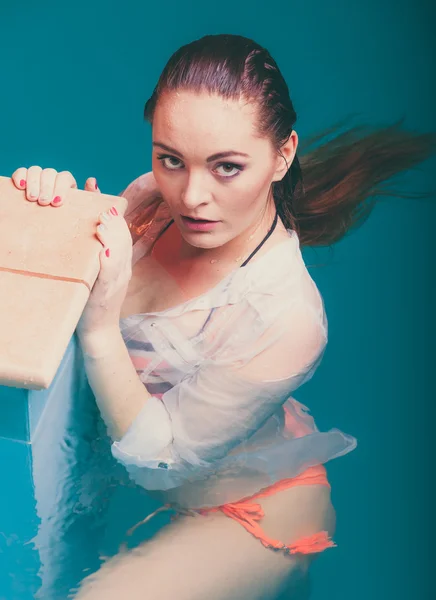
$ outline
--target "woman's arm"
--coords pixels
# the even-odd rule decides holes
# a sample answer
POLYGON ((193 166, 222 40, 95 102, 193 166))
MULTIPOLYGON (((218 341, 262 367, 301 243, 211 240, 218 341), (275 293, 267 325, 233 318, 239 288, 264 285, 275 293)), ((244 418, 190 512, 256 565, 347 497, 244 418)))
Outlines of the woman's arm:
MULTIPOLYGON (((84 353, 86 373, 98 405, 112 438, 120 440, 151 396, 141 382, 131 361, 119 329, 120 310, 125 297, 132 267, 132 239, 124 218, 114 219, 117 210, 100 215, 96 235, 104 247, 100 253, 101 269, 76 331, 84 353)), ((17 169, 11 177, 17 189, 25 190, 27 199, 47 206, 51 203, 59 208, 68 189, 78 187, 75 179, 70 172, 57 173, 54 169, 43 169, 38 166, 17 169)), ((139 206, 149 206, 160 196, 153 173, 149 172, 138 178, 127 187, 123 194, 128 201, 127 213, 131 213, 139 206)), ((88 178, 85 185, 87 191, 100 191, 95 178, 88 178)))
POLYGON ((140 380, 130 357, 119 328, 115 326, 113 329, 93 334, 81 334, 79 329, 77 333, 83 353, 87 377, 96 399, 97 404, 108 429, 109 434, 113 440, 120 440, 151 397, 146 388, 140 380))

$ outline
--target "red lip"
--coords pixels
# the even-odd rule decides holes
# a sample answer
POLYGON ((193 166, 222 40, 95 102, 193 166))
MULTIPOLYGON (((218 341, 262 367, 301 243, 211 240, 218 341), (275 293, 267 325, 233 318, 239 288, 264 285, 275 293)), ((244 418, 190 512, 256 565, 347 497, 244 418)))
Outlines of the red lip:
POLYGON ((184 227, 192 231, 203 232, 208 232, 213 230, 217 225, 220 221, 215 221, 195 219, 191 217, 188 217, 181 215, 181 219, 184 227))
POLYGON ((186 215, 182 215, 181 214, 182 218, 187 219, 194 221, 203 222, 209 222, 213 223, 218 222, 218 221, 193 217, 186 215))

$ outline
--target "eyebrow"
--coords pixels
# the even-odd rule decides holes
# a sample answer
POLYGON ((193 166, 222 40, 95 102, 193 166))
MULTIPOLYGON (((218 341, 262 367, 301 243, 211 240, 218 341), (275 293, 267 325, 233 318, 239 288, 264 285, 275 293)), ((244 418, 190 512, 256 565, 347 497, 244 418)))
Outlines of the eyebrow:
MULTIPOLYGON (((210 156, 206 159, 206 162, 212 162, 216 160, 225 158, 231 156, 240 156, 250 158, 248 154, 236 151, 231 150, 225 151, 214 154, 210 156)), ((178 157, 183 158, 182 154, 176 150, 166 145, 159 142, 153 142, 153 147, 158 147, 166 151, 178 156, 178 157)))

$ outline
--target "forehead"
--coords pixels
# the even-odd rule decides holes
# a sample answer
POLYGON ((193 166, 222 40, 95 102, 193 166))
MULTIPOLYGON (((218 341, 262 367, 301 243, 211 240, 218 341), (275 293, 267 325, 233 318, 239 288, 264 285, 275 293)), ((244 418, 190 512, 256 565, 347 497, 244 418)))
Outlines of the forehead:
POLYGON ((207 92, 199 93, 184 91, 172 91, 162 95, 157 104, 153 120, 153 139, 170 145, 183 152, 181 145, 187 149, 213 153, 230 149, 249 152, 250 145, 261 142, 256 129, 257 113, 255 105, 242 99, 238 100, 226 99, 218 95, 211 95, 207 92))

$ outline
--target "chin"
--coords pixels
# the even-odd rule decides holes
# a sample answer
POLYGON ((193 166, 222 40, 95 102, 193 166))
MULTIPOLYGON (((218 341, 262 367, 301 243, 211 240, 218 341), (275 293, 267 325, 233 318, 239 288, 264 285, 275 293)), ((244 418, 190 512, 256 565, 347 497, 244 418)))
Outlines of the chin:
POLYGON ((186 243, 193 247, 197 248, 206 249, 213 249, 218 248, 226 244, 229 240, 224 238, 224 236, 215 234, 208 234, 193 232, 187 232, 183 231, 181 234, 186 243))

